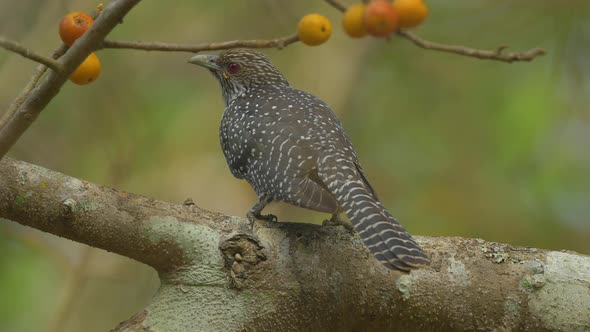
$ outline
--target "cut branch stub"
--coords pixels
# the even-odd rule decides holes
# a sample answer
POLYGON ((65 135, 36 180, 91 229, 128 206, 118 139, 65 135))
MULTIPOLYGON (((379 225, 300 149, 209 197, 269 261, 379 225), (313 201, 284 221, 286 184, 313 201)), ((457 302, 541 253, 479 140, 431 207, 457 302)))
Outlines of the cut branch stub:
POLYGON ((219 248, 223 256, 224 264, 228 274, 230 285, 238 289, 244 287, 249 275, 249 271, 261 262, 266 260, 267 258, 263 251, 264 248, 258 240, 250 235, 242 233, 233 235, 229 238, 222 241, 219 248))

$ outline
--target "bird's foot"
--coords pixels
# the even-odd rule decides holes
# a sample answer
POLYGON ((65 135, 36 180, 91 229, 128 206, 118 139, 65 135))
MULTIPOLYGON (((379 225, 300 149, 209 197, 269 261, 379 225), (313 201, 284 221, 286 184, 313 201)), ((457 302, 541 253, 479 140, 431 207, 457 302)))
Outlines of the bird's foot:
POLYGON ((352 232, 354 231, 353 226, 349 223, 341 219, 340 219, 339 215, 335 214, 329 219, 327 219, 323 221, 322 225, 325 226, 342 226, 349 231, 352 232))
POLYGON ((278 222, 278 218, 274 215, 272 214, 268 214, 264 215, 253 211, 249 211, 247 214, 247 219, 249 220, 250 224, 250 229, 252 230, 255 221, 259 219, 259 220, 263 220, 271 222, 278 222))

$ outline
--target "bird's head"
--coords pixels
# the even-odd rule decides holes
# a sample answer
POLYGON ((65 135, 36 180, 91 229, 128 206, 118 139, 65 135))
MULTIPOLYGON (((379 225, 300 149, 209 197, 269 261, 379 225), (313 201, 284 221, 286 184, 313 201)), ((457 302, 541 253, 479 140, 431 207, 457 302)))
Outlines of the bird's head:
POLYGON ((217 55, 203 55, 199 54, 192 57, 188 62, 207 68, 218 80, 221 86, 223 96, 227 106, 236 98, 252 89, 262 89, 271 87, 288 86, 288 82, 284 77, 265 55, 255 51, 247 49, 233 49, 217 55))

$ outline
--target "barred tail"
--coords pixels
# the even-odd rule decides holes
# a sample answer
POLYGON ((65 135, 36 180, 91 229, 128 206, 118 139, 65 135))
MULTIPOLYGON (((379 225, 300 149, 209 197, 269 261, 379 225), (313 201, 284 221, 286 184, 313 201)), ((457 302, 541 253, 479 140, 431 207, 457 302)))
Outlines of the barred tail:
POLYGON ((354 228, 359 234, 364 243, 377 259, 389 269, 404 271, 429 265, 429 259, 407 231, 401 225, 384 207, 373 192, 359 167, 351 168, 344 166, 336 174, 332 173, 331 176, 320 175, 351 221, 354 228))

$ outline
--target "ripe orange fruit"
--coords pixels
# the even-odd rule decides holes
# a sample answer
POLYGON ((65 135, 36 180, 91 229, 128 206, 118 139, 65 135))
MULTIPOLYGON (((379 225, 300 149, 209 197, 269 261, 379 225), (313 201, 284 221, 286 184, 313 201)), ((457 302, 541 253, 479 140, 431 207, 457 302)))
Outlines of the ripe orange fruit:
POLYGON ((325 17, 319 14, 308 14, 301 18, 298 24, 297 33, 299 38, 304 44, 312 46, 320 45, 330 38, 332 29, 330 21, 325 17))
POLYGON ((399 26, 402 28, 409 28, 416 27, 424 21, 428 15, 428 8, 423 0, 395 0, 392 4, 399 18, 399 26))
POLYGON ((100 74, 101 70, 101 65, 99 59, 95 53, 91 53, 70 76, 70 80, 75 83, 79 85, 84 85, 92 82, 96 80, 100 74))
POLYGON ((357 3, 349 6, 344 14, 342 23, 344 31, 351 37, 356 38, 360 38, 367 35, 367 30, 364 24, 363 19, 365 12, 367 6, 363 3, 357 3))
POLYGON ((64 16, 60 22, 59 27, 59 33, 62 40, 66 45, 71 46, 77 38, 78 39, 94 22, 92 17, 85 13, 79 12, 73 12, 64 16))
POLYGON ((364 24, 369 34, 380 37, 387 36, 396 30, 397 31, 399 19, 391 3, 386 0, 373 0, 367 5, 364 17, 364 24))

